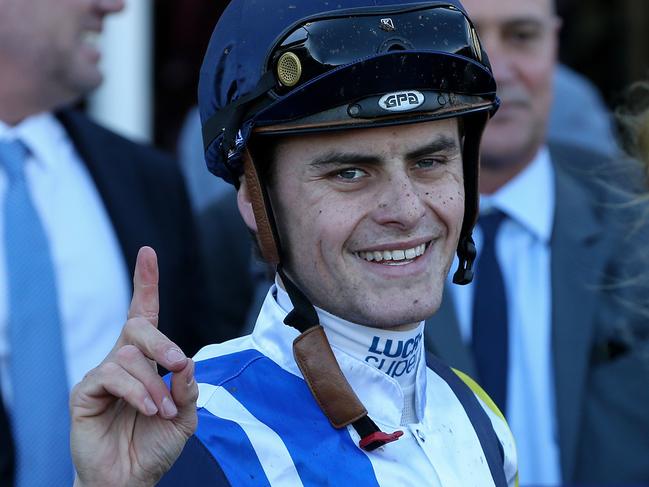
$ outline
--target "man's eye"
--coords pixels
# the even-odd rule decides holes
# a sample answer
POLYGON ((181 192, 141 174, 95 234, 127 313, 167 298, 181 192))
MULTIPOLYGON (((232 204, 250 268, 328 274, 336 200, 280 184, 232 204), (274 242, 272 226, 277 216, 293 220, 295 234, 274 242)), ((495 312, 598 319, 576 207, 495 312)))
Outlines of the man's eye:
POLYGON ((424 159, 417 161, 416 166, 417 168, 421 169, 425 169, 434 168, 434 167, 439 165, 443 165, 446 161, 445 159, 434 159, 430 158, 432 159, 424 159))
POLYGON ((350 181, 359 179, 367 175, 367 173, 361 169, 357 168, 348 168, 337 172, 336 177, 343 180, 350 181))
POLYGON ((541 29, 518 29, 510 31, 507 36, 510 42, 517 44, 530 44, 534 43, 539 40, 542 34, 541 29))

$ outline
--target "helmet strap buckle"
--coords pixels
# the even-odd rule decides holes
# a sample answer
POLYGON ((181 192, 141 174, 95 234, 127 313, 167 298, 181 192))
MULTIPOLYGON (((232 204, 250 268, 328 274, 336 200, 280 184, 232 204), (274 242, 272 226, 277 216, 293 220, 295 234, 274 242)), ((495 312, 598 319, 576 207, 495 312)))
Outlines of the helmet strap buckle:
POLYGON ((453 283, 461 285, 469 284, 472 280, 474 275, 473 269, 473 265, 477 254, 475 244, 470 234, 461 238, 458 244, 457 253, 459 260, 458 268, 453 277, 453 283))

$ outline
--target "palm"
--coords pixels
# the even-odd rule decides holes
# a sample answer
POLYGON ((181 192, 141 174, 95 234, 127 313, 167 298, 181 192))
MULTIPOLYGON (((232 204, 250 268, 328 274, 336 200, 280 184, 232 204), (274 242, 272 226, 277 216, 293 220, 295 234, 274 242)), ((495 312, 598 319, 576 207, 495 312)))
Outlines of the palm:
POLYGON ((157 480, 168 470, 180 453, 187 439, 194 429, 192 424, 184 424, 180 421, 162 419, 157 416, 147 417, 120 399, 112 402, 102 414, 86 416, 91 411, 79 412, 73 416, 79 418, 72 435, 73 452, 78 470, 82 470, 84 465, 91 465, 95 475, 85 480, 108 482, 112 485, 151 485, 152 480, 157 480), (84 438, 83 450, 75 448, 78 438, 84 438))

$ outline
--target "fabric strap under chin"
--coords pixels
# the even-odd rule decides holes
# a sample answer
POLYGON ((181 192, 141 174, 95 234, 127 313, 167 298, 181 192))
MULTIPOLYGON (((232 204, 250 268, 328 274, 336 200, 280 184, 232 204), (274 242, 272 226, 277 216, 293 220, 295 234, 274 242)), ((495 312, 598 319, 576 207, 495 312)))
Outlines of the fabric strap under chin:
POLYGON ((296 329, 302 333, 293 341, 293 351, 296 362, 316 401, 333 426, 338 429, 351 425, 360 437, 359 446, 366 451, 371 451, 397 439, 403 435, 402 430, 391 433, 382 432, 368 415, 367 411, 354 392, 342 373, 313 306, 308 299, 284 272, 281 266, 277 266, 277 271, 293 304, 294 308, 284 320, 285 324, 296 329))

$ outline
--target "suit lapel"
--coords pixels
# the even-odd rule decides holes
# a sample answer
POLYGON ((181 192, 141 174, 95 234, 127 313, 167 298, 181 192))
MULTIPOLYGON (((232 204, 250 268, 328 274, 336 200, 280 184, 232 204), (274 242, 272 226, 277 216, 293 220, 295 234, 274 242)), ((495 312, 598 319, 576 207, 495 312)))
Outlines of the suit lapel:
POLYGON ((603 271, 606 252, 606 241, 603 237, 602 224, 595 215, 593 196, 585 191, 581 182, 574 179, 556 165, 556 208, 551 247, 552 317, 552 344, 557 417, 563 477, 566 482, 570 482, 574 468, 584 393, 593 334, 594 311, 597 298, 596 286, 603 271))
POLYGON ((473 377, 476 377, 476 370, 474 361, 467 346, 463 343, 452 297, 452 294, 446 290, 439 310, 430 318, 426 320, 425 331, 425 343, 426 349, 434 354, 450 366, 460 370, 473 377))
POLYGON ((65 128, 87 168, 100 195, 116 233, 129 273, 133 272, 139 247, 147 243, 136 241, 136 236, 142 234, 141 224, 148 220, 140 214, 142 206, 133 202, 131 194, 138 194, 142 191, 141 184, 134 169, 135 165, 125 160, 123 146, 116 147, 113 134, 96 125, 80 113, 70 110, 63 110, 56 115, 65 128))

